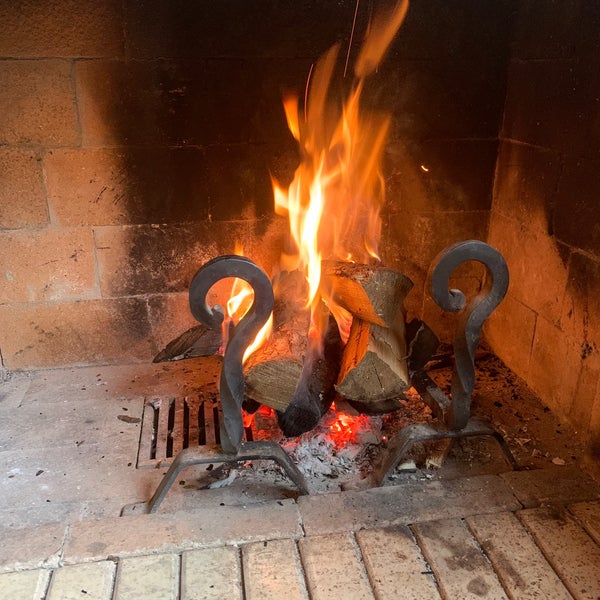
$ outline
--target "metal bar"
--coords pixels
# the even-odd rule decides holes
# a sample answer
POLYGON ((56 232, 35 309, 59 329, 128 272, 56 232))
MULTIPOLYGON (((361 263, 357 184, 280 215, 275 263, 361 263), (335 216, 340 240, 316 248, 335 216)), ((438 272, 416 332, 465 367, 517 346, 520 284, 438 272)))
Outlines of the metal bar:
POLYGON ((424 442, 432 440, 457 439, 480 436, 491 436, 498 442, 506 459, 513 469, 518 470, 519 466, 506 443, 500 434, 490 426, 472 418, 462 430, 450 430, 424 423, 410 425, 404 428, 388 442, 388 446, 379 464, 373 471, 368 482, 375 486, 381 486, 385 480, 393 471, 406 455, 412 446, 418 442, 424 442))
POLYGON ((221 446, 208 446, 189 448, 185 449, 179 453, 173 462, 150 500, 146 503, 138 503, 125 506, 121 511, 121 515, 140 514, 152 513, 156 511, 182 470, 188 467, 200 464, 215 463, 233 463, 251 460, 272 460, 280 465, 302 494, 310 494, 303 476, 280 445, 274 442, 247 442, 241 444, 238 452, 233 455, 223 453, 221 446))

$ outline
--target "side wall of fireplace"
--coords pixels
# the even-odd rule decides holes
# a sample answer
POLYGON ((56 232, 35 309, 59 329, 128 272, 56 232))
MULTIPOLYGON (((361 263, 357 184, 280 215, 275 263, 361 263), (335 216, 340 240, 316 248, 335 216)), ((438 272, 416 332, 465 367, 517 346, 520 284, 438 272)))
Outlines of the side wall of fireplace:
POLYGON ((509 71, 508 87, 490 223, 489 242, 501 250, 507 258, 511 274, 509 295, 492 318, 486 332, 488 341, 494 350, 518 375, 522 376, 548 407, 571 422, 596 454, 600 454, 600 179, 600 75, 597 67, 600 50, 600 4, 583 0, 571 0, 564 2, 529 1, 520 3, 509 71))

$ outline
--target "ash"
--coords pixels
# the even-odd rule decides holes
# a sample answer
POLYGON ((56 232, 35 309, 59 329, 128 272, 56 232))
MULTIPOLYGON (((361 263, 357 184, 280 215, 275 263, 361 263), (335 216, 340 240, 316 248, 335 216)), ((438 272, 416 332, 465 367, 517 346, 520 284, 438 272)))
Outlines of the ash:
MULTIPOLYGON (((431 412, 416 393, 409 392, 401 402, 403 408, 390 414, 372 416, 361 414, 339 399, 322 418, 314 429, 296 438, 284 438, 278 427, 275 413, 269 409, 261 409, 255 416, 252 428, 255 440, 277 441, 292 459, 304 476, 313 493, 322 493, 340 490, 357 483, 369 475, 386 445, 386 441, 403 427, 414 422, 431 421, 431 412)), ((243 469, 239 475, 243 478, 260 476, 280 480, 284 477, 278 465, 271 463, 254 464, 252 469, 243 469)))

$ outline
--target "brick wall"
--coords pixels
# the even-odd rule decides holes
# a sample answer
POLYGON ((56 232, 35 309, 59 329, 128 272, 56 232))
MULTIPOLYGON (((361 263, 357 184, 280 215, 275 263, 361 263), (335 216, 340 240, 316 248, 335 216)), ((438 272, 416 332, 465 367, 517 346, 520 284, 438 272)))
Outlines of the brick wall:
MULTIPOLYGON (((0 0, 0 331, 0 352, 4 369, 22 369, 149 360, 165 343, 193 324, 187 305, 187 287, 196 269, 209 258, 232 251, 237 237, 249 255, 267 269, 278 254, 284 225, 272 216, 269 171, 283 179, 290 178, 298 158, 281 106, 281 92, 290 89, 302 94, 311 63, 336 40, 347 49, 356 0, 277 2, 157 0, 107 0, 96 4, 77 0, 0 0)), ((466 238, 487 236, 492 184, 504 95, 512 0, 482 4, 480 0, 414 0, 407 19, 383 66, 370 84, 369 107, 393 113, 393 129, 386 155, 388 200, 384 216, 383 263, 403 270, 416 281, 408 306, 444 331, 444 322, 422 292, 430 260, 448 244, 466 238)), ((370 3, 360 3, 353 57, 369 17, 370 3)), ((467 268, 457 279, 471 289, 480 286, 480 272, 467 268)))
POLYGON ((598 67, 600 48, 600 4, 583 0, 552 2, 528 0, 520 5, 509 71, 509 80, 488 240, 505 254, 511 273, 511 285, 507 299, 492 318, 487 331, 487 338, 496 352, 516 373, 520 375, 554 412, 572 422, 595 453, 600 454, 600 177, 600 77, 598 67))

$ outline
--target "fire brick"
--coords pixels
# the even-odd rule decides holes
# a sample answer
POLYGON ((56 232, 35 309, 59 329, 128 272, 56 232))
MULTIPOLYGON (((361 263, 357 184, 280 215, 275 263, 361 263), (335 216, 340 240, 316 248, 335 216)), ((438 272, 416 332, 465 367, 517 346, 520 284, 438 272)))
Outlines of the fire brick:
POLYGON ((31 302, 89 298, 96 296, 94 255, 92 234, 90 230, 76 229, 45 229, 41 230, 25 230, 0 232, 0 272, 3 282, 0 292, 0 302, 31 302))
POLYGON ((512 369, 519 377, 527 378, 537 316, 534 311, 508 294, 487 321, 484 329, 486 342, 492 347, 497 349, 497 354, 506 364, 510 364, 512 369))
POLYGON ((236 239, 243 243, 247 236, 248 226, 243 222, 230 223, 220 222, 179 225, 155 225, 99 228, 95 231, 99 266, 101 291, 104 296, 114 296, 185 291, 195 273, 202 264, 219 255, 233 253, 236 239))
POLYGON ((560 317, 561 308, 567 277, 567 269, 564 262, 564 257, 556 242, 545 233, 529 229, 511 218, 492 212, 490 227, 489 244, 497 248, 503 255, 508 265, 510 276, 510 291, 514 297, 541 315, 556 323, 560 317))
POLYGON ((0 345, 5 366, 10 369, 39 368, 69 365, 79 365, 118 362, 122 363, 147 361, 157 353, 151 339, 145 301, 137 299, 116 300, 15 304, 0 305, 0 345))
POLYGON ((3 115, 0 121, 0 144, 72 145, 77 143, 79 138, 73 86, 71 79, 71 64, 63 60, 0 60, 0 104, 3 108, 3 115))
POLYGON ((14 58, 119 56, 123 50, 123 28, 121 22, 121 0, 106 0, 102 2, 82 3, 77 0, 54 0, 43 2, 32 0, 20 0, 18 6, 10 2, 0 3, 0 23, 2 23, 2 36, 0 36, 0 55, 14 58))
POLYGON ((581 344, 579 340, 573 340, 552 323, 540 316, 537 321, 530 365, 528 384, 534 392, 544 399, 544 404, 559 415, 569 415, 576 392, 581 366, 581 344))
POLYGON ((14 229, 24 227, 41 225, 48 222, 48 211, 42 181, 42 175, 40 165, 34 152, 27 150, 21 150, 1 149, 0 154, 0 228, 14 229))

